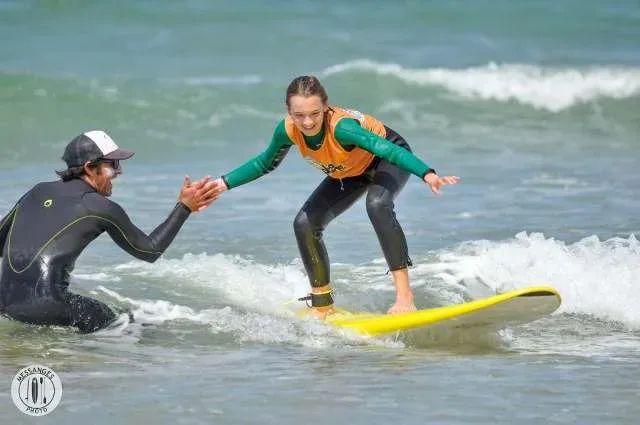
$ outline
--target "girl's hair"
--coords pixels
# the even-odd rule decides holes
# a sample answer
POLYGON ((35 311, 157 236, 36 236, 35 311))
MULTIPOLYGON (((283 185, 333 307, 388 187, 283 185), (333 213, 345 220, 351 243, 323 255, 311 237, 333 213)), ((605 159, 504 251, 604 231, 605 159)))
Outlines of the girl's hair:
POLYGON ((299 95, 304 97, 308 97, 316 95, 320 97, 323 103, 327 104, 328 98, 327 94, 321 83, 315 76, 309 75, 304 75, 295 78, 289 85, 286 92, 286 97, 285 101, 288 108, 290 107, 290 98, 295 95, 299 95))

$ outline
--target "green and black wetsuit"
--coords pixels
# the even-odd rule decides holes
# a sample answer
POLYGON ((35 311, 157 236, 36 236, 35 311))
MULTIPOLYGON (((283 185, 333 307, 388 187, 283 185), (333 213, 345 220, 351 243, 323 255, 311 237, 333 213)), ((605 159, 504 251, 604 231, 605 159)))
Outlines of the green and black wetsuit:
POLYGON ((110 308, 97 300, 72 293, 68 289, 70 274, 78 257, 88 244, 106 231, 119 246, 138 259, 154 263, 170 244, 189 215, 189 209, 181 203, 177 204, 167 219, 148 236, 134 225, 120 206, 98 193, 82 179, 39 183, 22 197, 15 206, 0 222, 0 251, 2 258, 0 285, 0 312, 8 317, 28 323, 47 325, 76 326, 83 332, 91 332, 107 326, 117 317, 110 308))
MULTIPOLYGON (((433 171, 428 165, 414 155, 406 141, 393 130, 385 126, 386 134, 384 138, 362 127, 358 119, 339 119, 333 130, 326 125, 319 134, 312 137, 304 136, 304 143, 311 149, 318 149, 326 139, 326 132, 333 131, 333 136, 347 151, 358 147, 374 154, 375 158, 364 172, 360 175, 338 179, 329 176, 323 180, 306 202, 294 220, 294 228, 301 256, 312 286, 320 287, 330 283, 329 259, 322 238, 323 231, 330 221, 346 210, 359 198, 366 193, 366 205, 368 214, 376 232, 390 270, 399 270, 411 265, 405 235, 395 216, 394 200, 406 183, 410 174, 423 178, 425 174, 433 171)), ((287 131, 285 119, 278 124, 268 147, 259 155, 222 177, 230 189, 252 181, 268 173, 277 167, 294 144, 287 131)))

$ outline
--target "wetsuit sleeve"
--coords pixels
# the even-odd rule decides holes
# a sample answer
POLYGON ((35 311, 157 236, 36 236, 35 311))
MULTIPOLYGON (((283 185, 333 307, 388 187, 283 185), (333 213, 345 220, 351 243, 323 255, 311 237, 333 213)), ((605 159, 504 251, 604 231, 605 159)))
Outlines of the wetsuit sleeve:
POLYGON ((409 151, 361 127, 359 123, 355 120, 346 118, 339 121, 335 129, 335 139, 345 146, 354 145, 366 150, 378 156, 421 178, 431 169, 428 165, 409 151))
POLYGON ((275 129, 270 143, 264 151, 252 159, 222 177, 229 189, 248 183, 272 171, 279 166, 293 144, 286 132, 283 119, 275 129))
POLYGON ((130 254, 139 259, 149 262, 155 262, 169 246, 190 214, 190 210, 182 203, 177 204, 164 222, 157 226, 151 234, 147 235, 133 224, 124 210, 117 204, 95 193, 84 196, 84 201, 89 210, 102 224, 104 229, 119 246, 130 254))
POLYGON ((11 222, 16 210, 17 205, 0 220, 0 257, 1 257, 9 230, 11 226, 11 222))

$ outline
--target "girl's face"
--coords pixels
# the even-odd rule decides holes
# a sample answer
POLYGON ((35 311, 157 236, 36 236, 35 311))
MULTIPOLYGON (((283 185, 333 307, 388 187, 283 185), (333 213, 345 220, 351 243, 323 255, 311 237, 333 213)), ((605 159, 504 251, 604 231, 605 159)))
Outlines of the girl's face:
POLYGON ((323 123, 324 115, 328 108, 327 104, 323 103, 320 97, 316 95, 306 97, 299 95, 293 95, 289 100, 289 107, 288 112, 293 121, 294 125, 306 136, 315 136, 321 131, 323 123))

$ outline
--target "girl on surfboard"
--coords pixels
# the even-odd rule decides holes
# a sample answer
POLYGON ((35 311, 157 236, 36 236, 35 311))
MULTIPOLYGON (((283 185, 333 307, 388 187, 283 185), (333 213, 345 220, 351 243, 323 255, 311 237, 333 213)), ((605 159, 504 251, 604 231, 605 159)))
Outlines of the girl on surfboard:
POLYGON ((353 110, 329 105, 326 91, 316 77, 306 75, 295 78, 288 86, 285 99, 287 115, 276 127, 269 146, 259 155, 216 180, 217 188, 220 193, 252 181, 274 170, 281 162, 291 147, 295 145, 303 157, 327 175, 301 208, 294 221, 294 229, 301 257, 310 281, 312 314, 322 318, 333 311, 333 302, 328 255, 322 238, 323 231, 330 221, 345 211, 366 193, 366 208, 379 240, 396 288, 396 301, 387 311, 391 314, 416 310, 409 281, 408 268, 411 264, 405 235, 395 216, 394 200, 406 183, 410 174, 416 175, 426 183, 434 194, 439 194, 442 186, 456 184, 460 178, 456 176, 439 176, 436 171, 414 155, 406 141, 394 131, 372 116, 353 110))

